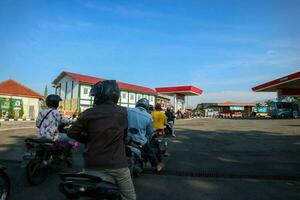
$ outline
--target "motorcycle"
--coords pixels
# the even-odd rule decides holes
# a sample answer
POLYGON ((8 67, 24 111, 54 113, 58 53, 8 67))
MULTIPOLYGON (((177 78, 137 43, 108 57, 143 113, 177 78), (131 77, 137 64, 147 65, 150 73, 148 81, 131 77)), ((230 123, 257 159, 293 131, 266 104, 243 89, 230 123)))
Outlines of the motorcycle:
MULTIPOLYGON (((29 183, 33 185, 38 185, 45 181, 48 176, 49 170, 51 168, 72 167, 72 149, 76 149, 78 147, 77 143, 71 145, 64 141, 53 141, 49 139, 43 138, 26 138, 25 141, 25 146, 27 150, 23 157, 23 161, 21 167, 26 169, 26 177, 29 183)), ((66 124, 62 124, 58 127, 59 133, 67 133, 66 124)))
POLYGON ((92 175, 87 173, 78 173, 76 174, 60 174, 61 183, 59 184, 59 188, 60 192, 64 194, 67 199, 82 199, 82 197, 85 199, 110 200, 121 200, 119 189, 114 180, 109 175, 105 174, 101 175, 97 174, 97 176, 92 175))
POLYGON ((173 127, 172 126, 173 122, 171 121, 169 121, 166 125, 165 129, 164 127, 165 136, 169 137, 172 136, 174 137, 176 135, 173 135, 173 127))
POLYGON ((165 156, 166 154, 168 143, 168 138, 167 140, 166 135, 163 129, 157 129, 154 133, 151 138, 150 143, 155 151, 158 159, 160 161, 162 160, 162 156, 165 156))
MULTIPOLYGON (((142 145, 137 142, 136 142, 130 138, 128 138, 125 146, 126 150, 126 153, 128 161, 128 165, 132 176, 139 176, 143 171, 148 162, 148 158, 142 147, 142 145)), ((160 163, 162 160, 162 156, 166 153, 167 141, 165 137, 164 139, 164 134, 163 130, 157 130, 149 138, 151 146, 156 155, 156 156, 160 163)), ((127 131, 133 134, 138 134, 139 130, 135 128, 131 128, 127 131)))
POLYGON ((5 171, 6 168, 0 165, 0 200, 7 200, 10 192, 10 180, 6 172, 5 171))

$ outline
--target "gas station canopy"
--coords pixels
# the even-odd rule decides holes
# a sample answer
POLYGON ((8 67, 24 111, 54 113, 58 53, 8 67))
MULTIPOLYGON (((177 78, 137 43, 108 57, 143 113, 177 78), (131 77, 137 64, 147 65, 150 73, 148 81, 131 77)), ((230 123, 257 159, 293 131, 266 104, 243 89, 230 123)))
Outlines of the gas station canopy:
POLYGON ((165 87, 155 88, 156 92, 167 95, 172 96, 176 94, 178 95, 187 96, 194 96, 199 95, 203 93, 203 90, 200 89, 194 86, 176 86, 174 87, 165 87))
MULTIPOLYGON (((194 86, 176 86, 174 87, 165 87, 155 88, 156 92, 162 94, 175 97, 174 98, 174 109, 176 113, 179 110, 184 111, 186 108, 185 101, 185 97, 188 96, 194 96, 199 95, 203 93, 203 90, 200 89, 194 86)), ((188 102, 188 99, 187 100, 188 102)))
POLYGON ((287 76, 270 81, 252 88, 253 91, 258 92, 277 92, 278 96, 300 96, 300 72, 296 72, 287 76))

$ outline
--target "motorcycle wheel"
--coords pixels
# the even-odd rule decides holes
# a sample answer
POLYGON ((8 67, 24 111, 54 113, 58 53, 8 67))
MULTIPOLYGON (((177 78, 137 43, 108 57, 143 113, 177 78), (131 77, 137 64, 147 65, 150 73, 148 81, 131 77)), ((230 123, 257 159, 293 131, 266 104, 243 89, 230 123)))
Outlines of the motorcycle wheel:
POLYGON ((10 182, 9 178, 6 173, 5 173, 1 171, 0 174, 0 200, 7 200, 10 192, 10 182))
POLYGON ((35 160, 31 160, 26 167, 26 177, 28 181, 31 185, 36 185, 40 184, 46 180, 48 173, 47 168, 40 166, 43 164, 39 161, 35 160))
POLYGON ((78 199, 80 198, 79 194, 75 193, 74 192, 72 189, 73 188, 67 188, 69 187, 63 184, 60 184, 59 187, 60 192, 64 194, 66 198, 67 199, 69 200, 74 199, 78 199))

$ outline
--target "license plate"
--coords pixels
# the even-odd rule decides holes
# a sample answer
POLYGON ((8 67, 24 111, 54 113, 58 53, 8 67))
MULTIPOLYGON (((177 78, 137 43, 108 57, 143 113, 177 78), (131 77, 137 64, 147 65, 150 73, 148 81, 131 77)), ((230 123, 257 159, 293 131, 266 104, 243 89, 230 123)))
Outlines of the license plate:
POLYGON ((23 160, 31 160, 35 158, 36 154, 35 152, 26 152, 23 157, 23 160))

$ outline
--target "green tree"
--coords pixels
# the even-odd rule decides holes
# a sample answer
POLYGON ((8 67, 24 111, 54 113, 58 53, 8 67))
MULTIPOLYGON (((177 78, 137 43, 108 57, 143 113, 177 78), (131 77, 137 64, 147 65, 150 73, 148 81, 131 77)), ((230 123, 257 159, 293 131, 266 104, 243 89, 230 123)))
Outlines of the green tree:
POLYGON ((22 104, 21 102, 21 108, 19 112, 19 118, 22 118, 24 114, 23 102, 22 104))
POLYGON ((0 103, 0 118, 2 118, 2 107, 0 103))
POLYGON ((41 106, 43 108, 41 109, 45 109, 48 108, 46 104, 45 100, 48 95, 48 89, 46 84, 44 91, 44 99, 41 106))
POLYGON ((44 97, 45 99, 48 95, 48 89, 46 84, 44 91, 44 97))
POLYGON ((8 116, 9 119, 15 118, 14 117, 13 103, 12 98, 10 98, 9 101, 8 116))
POLYGON ((294 101, 298 106, 299 108, 300 106, 300 97, 294 97, 294 101))
POLYGON ((205 108, 203 104, 198 104, 194 110, 193 109, 193 114, 200 115, 200 116, 204 116, 205 111, 204 110, 205 108))
POLYGON ((272 100, 268 100, 264 102, 270 107, 271 105, 272 107, 273 101, 272 100))

